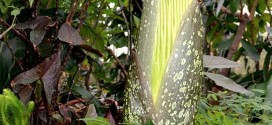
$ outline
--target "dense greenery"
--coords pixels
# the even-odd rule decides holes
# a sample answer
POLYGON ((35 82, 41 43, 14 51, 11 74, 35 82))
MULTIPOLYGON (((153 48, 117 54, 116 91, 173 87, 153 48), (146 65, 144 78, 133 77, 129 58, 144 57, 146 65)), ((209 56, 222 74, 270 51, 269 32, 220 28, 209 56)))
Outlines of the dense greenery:
POLYGON ((13 92, 8 89, 4 89, 3 91, 3 95, 0 95, 0 100, 3 101, 0 105, 0 113, 1 111, 0 118, 0 124, 9 125, 28 125, 29 123, 29 119, 33 109, 34 109, 34 102, 32 101, 28 102, 28 104, 24 104, 17 98, 13 92))
MULTIPOLYGON (((12 97, 11 101, 0 102, 1 120, 9 117, 11 121, 4 120, 4 124, 12 124, 21 120, 26 123, 33 124, 79 124, 84 121, 88 124, 111 124, 124 123, 123 118, 124 92, 126 80, 129 75, 129 66, 133 62, 131 54, 138 41, 143 5, 146 0, 29 0, 1 0, 0 5, 0 92, 4 94, 0 98, 6 98, 7 92, 12 97), (7 111, 6 105, 12 104, 16 100, 16 106, 21 110, 26 111, 25 115, 30 116, 29 121, 27 117, 21 117, 20 113, 16 113, 16 118, 9 114, 15 114, 12 107, 7 111), (118 48, 127 47, 128 52, 118 54, 111 46, 118 48), (30 117, 33 101, 35 106, 30 117), (22 101, 17 100, 11 91, 22 101)), ((195 124, 271 124, 272 69, 271 71, 272 27, 271 0, 204 0, 200 7, 203 15, 204 27, 206 28, 203 48, 204 54, 223 57, 219 58, 210 57, 204 58, 204 67, 206 77, 203 82, 203 89, 195 124), (232 62, 224 60, 232 60, 232 62)), ((146 120, 147 124, 152 124, 150 120, 146 120)), ((180 29, 179 25, 173 27, 180 29)), ((165 20, 163 15, 160 20, 165 20)), ((165 111, 171 110, 165 107, 165 111)), ((158 61, 164 60, 159 57, 158 61)), ((144 46, 148 48, 149 44, 144 46)), ((146 18, 152 19, 151 16, 146 18)))

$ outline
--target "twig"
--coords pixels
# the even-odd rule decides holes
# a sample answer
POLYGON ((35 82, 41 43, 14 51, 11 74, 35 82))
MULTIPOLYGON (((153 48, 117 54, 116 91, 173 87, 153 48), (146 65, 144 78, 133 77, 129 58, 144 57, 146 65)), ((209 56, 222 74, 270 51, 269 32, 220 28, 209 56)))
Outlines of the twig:
MULTIPOLYGON (((227 59, 231 59, 233 55, 236 51, 242 38, 245 31, 246 25, 253 19, 254 15, 258 2, 255 2, 259 0, 255 0, 255 1, 251 9, 250 15, 249 16, 246 14, 243 15, 241 10, 241 13, 239 13, 243 16, 240 16, 238 17, 240 21, 240 24, 239 25, 234 39, 227 55, 227 59)), ((230 75, 229 74, 230 69, 223 69, 221 72, 222 75, 226 76, 230 75)), ((241 9, 243 9, 242 7, 241 9)))
MULTIPOLYGON (((15 29, 11 29, 14 34, 15 32, 16 37, 17 36, 24 41, 28 42, 29 45, 30 43, 30 42, 27 37, 28 36, 26 36, 19 31, 15 29)), ((4 21, 4 20, 0 18, 0 22, 3 26, 8 27, 10 27, 10 25, 4 21)))
POLYGON ((255 0, 250 12, 250 20, 252 21, 254 17, 254 16, 258 3, 259 0, 255 0))
POLYGON ((88 100, 81 98, 77 98, 79 99, 76 99, 69 101, 66 103, 64 104, 67 105, 73 105, 78 103, 87 102, 88 100))
POLYGON ((109 52, 112 57, 113 55, 113 57, 115 60, 118 66, 120 66, 121 71, 124 73, 125 77, 127 77, 127 73, 124 66, 120 61, 115 55, 113 51, 111 49, 107 48, 106 48, 109 52))
POLYGON ((87 91, 90 91, 89 83, 90 79, 91 71, 91 66, 90 68, 86 75, 85 80, 85 87, 87 91))
POLYGON ((74 2, 72 3, 70 11, 66 19, 66 23, 69 23, 70 24, 74 15, 76 9, 78 5, 78 0, 74 0, 74 2))
MULTIPOLYGON (((129 49, 129 53, 132 51, 132 44, 131 46, 132 42, 131 39, 132 41, 131 36, 131 29, 128 21, 125 14, 123 9, 122 8, 121 13, 124 19, 125 23, 127 27, 128 36, 128 40, 129 46, 127 47, 129 47, 128 51, 129 49)), ((119 6, 121 6, 120 1, 121 0, 118 0, 119 6)), ((129 54, 128 53, 126 60, 128 60, 128 58, 130 54, 129 54)), ((129 5, 129 9, 130 13, 131 15, 131 12, 130 8, 131 8, 129 5)), ((131 22, 131 17, 130 20, 131 22)), ((130 0, 129 2, 131 2, 130 0)), ((130 5, 130 3, 128 4, 130 5)))
POLYGON ((56 7, 56 13, 55 11, 56 19, 56 31, 58 31, 59 25, 58 27, 59 21, 58 22, 59 16, 58 17, 59 10, 59 0, 56 0, 56 5, 55 3, 56 7))
POLYGON ((81 28, 86 17, 88 7, 90 3, 90 0, 87 0, 84 5, 84 7, 80 13, 79 16, 80 14, 80 22, 77 30, 80 31, 81 28))
POLYGON ((13 25, 12 25, 1 34, 0 33, 0 38, 1 40, 3 36, 4 38, 4 35, 12 29, 15 25, 14 23, 13 25))
POLYGON ((70 87, 69 85, 69 91, 67 99, 67 103, 69 101, 72 91, 73 85, 74 87, 75 81, 74 83, 75 78, 79 71, 79 70, 78 66, 77 69, 75 73, 72 78, 71 82, 72 82, 70 87))
POLYGON ((135 0, 135 2, 140 11, 142 12, 142 9, 137 0, 135 0))

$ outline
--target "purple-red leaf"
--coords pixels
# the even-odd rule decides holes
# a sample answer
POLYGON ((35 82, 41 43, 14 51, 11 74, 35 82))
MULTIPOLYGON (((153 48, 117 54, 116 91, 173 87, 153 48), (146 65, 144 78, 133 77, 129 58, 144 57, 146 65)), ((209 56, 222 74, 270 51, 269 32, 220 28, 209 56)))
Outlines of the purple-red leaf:
POLYGON ((49 69, 48 68, 44 76, 41 78, 43 82, 47 100, 49 104, 51 104, 52 96, 55 91, 56 91, 55 89, 57 88, 58 82, 60 76, 61 66, 61 55, 59 51, 58 54, 57 52, 55 57, 51 60, 54 60, 52 64, 49 69))
POLYGON ((58 80, 60 75, 61 65, 61 56, 60 52, 53 54, 51 57, 47 58, 41 63, 39 64, 35 67, 27 71, 20 74, 13 79, 11 83, 11 86, 15 87, 16 85, 21 84, 27 85, 28 84, 38 80, 39 79, 41 79, 44 85, 44 88, 46 95, 47 100, 50 105, 51 103, 52 95, 54 92, 57 85, 58 80))
POLYGON ((63 41, 72 45, 82 45, 83 43, 81 36, 80 36, 78 31, 70 25, 66 23, 64 24, 63 24, 58 32, 58 38, 62 41, 63 41))
POLYGON ((21 73, 12 80, 11 85, 12 86, 14 86, 18 84, 23 84, 25 85, 33 82, 38 80, 39 79, 43 77, 54 61, 54 58, 58 55, 57 53, 51 56, 52 57, 47 58, 41 63, 39 64, 35 67, 29 70, 22 73, 21 73))
POLYGON ((47 16, 39 16, 33 20, 24 22, 25 23, 20 23, 15 26, 14 28, 17 29, 28 29, 26 28, 35 29, 40 23, 40 27, 44 27, 48 25, 47 24, 50 22, 51 18, 47 16))

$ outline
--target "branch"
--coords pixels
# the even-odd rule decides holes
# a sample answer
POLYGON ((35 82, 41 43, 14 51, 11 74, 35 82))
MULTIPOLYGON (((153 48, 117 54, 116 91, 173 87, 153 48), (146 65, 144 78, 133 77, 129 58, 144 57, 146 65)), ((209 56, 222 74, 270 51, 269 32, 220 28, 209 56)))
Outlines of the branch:
POLYGON ((259 0, 255 0, 250 12, 250 20, 252 21, 254 17, 254 16, 258 3, 259 0))
POLYGON ((12 25, 6 30, 1 34, 0 33, 0 38, 1 40, 3 36, 12 29, 15 25, 14 23, 13 25, 12 25))
POLYGON ((80 27, 81 28, 86 17, 88 7, 90 3, 90 0, 87 0, 84 5, 84 7, 80 13, 79 16, 80 14, 80 22, 77 30, 80 31, 80 27))
MULTIPOLYGON (((258 2, 258 0, 255 0, 255 1, 251 9, 250 16, 249 16, 246 14, 242 15, 242 10, 241 13, 242 16, 238 16, 239 20, 240 18, 240 23, 239 25, 234 39, 227 55, 227 59, 231 59, 233 55, 236 51, 237 50, 244 33, 247 25, 250 21, 252 21, 254 17, 254 13, 255 13, 258 2)), ((221 72, 222 75, 226 76, 230 75, 229 74, 230 69, 223 69, 221 72)), ((237 15, 236 13, 235 15, 237 15)))
MULTIPOLYGON (((24 41, 27 41, 29 45, 30 42, 28 38, 26 37, 28 36, 26 36, 19 31, 15 29, 11 29, 14 34, 24 41)), ((4 20, 0 18, 0 22, 3 26, 7 27, 11 27, 11 25, 10 25, 4 21, 4 20)))
POLYGON ((76 9, 78 5, 78 0, 74 0, 74 2, 72 3, 70 11, 66 19, 66 23, 69 23, 70 24, 74 15, 76 9))
POLYGON ((120 61, 115 55, 113 51, 111 49, 107 48, 106 48, 109 52, 111 56, 113 56, 118 66, 120 66, 121 71, 124 73, 125 77, 127 77, 127 73, 124 66, 120 61))

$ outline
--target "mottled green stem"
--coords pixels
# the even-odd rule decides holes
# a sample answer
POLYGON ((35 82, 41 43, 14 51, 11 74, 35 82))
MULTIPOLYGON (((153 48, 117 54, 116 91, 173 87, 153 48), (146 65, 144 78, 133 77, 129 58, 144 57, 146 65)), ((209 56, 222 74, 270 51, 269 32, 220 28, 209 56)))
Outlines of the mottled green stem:
POLYGON ((171 124, 193 124, 200 92, 201 92, 202 72, 202 48, 203 30, 200 11, 199 9, 197 0, 155 0, 145 0, 142 17, 139 38, 136 47, 136 52, 132 52, 134 60, 130 70, 128 82, 126 89, 126 97, 125 114, 126 122, 134 122, 142 124, 145 124, 148 119, 150 119, 156 124, 166 125, 171 124))

